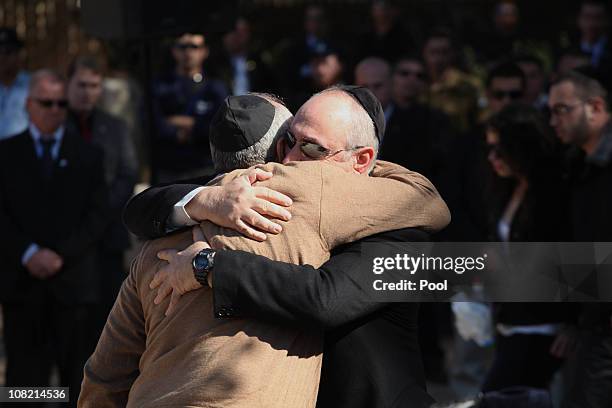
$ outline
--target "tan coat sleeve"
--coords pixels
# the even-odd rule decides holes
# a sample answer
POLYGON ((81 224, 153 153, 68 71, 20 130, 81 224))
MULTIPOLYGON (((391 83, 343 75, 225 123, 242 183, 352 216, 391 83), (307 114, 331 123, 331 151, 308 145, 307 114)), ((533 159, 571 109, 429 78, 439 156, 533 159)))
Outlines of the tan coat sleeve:
POLYGON ((137 276, 147 244, 133 262, 131 268, 130 273, 124 282, 101 335, 95 351, 85 364, 84 377, 78 402, 78 407, 94 407, 98 408, 113 407, 125 407, 127 403, 129 392, 133 383, 139 375, 139 362, 146 345, 145 326, 143 312, 137 289, 137 276))
POLYGON ((376 233, 403 228, 419 228, 431 232, 439 231, 450 223, 450 213, 446 204, 430 181, 422 175, 390 162, 379 161, 369 177, 362 175, 344 173, 332 166, 324 166, 323 189, 321 199, 321 234, 331 249, 340 244, 351 242, 376 233))

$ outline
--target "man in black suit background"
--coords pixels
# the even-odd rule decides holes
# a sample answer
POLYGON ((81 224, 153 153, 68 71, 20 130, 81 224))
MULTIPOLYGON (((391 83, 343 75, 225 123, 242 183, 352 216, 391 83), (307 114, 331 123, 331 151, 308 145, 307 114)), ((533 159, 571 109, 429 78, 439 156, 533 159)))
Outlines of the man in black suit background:
POLYGON ((84 363, 95 347, 95 334, 91 326, 92 307, 98 300, 99 277, 96 272, 96 248, 107 225, 108 214, 107 191, 104 179, 101 153, 64 128, 67 105, 64 80, 54 71, 40 70, 32 76, 26 105, 30 119, 29 127, 25 132, 0 142, 0 229, 4 237, 0 253, 4 262, 0 276, 0 297, 2 301, 7 359, 6 386, 49 386, 52 365, 57 364, 61 386, 69 387, 74 406, 81 382, 84 363))
MULTIPOLYGON (((276 323, 307 326, 326 330, 323 366, 317 407, 428 407, 432 401, 426 390, 417 336, 418 303, 376 303, 367 296, 369 278, 372 274, 371 263, 362 253, 362 244, 380 243, 376 256, 394 256, 399 248, 384 243, 427 240, 427 234, 415 229, 405 229, 373 236, 332 251, 332 258, 319 269, 273 261, 267 258, 240 251, 216 251, 213 269, 209 272, 213 283, 215 316, 221 318, 246 316, 259 318, 276 323)), ((349 171, 365 171, 373 164, 385 126, 382 108, 372 93, 361 87, 341 87, 314 95, 297 113, 288 135, 277 149, 285 162, 300 160, 327 160, 349 171), (369 115, 370 127, 361 128, 350 125, 359 122, 357 116, 369 115), (351 100, 356 100, 365 112, 350 110, 351 100)), ((200 189, 190 200, 181 200, 182 196, 199 187, 198 183, 156 188, 132 200, 126 209, 124 218, 129 228, 147 237, 156 237, 170 228, 182 210, 194 223, 207 219, 219 224, 225 208, 236 208, 244 203, 254 203, 254 207, 268 215, 274 212, 275 204, 262 205, 246 188, 237 207, 225 199, 229 192, 213 188, 200 189)), ((249 208, 244 218, 235 212, 228 217, 271 231, 272 222, 249 208)), ((441 229, 449 220, 447 207, 440 208, 441 229)), ((436 191, 431 191, 432 207, 422 211, 433 211, 440 199, 436 191)))
POLYGON ((79 56, 68 67, 68 98, 69 108, 66 126, 68 130, 78 135, 85 141, 101 149, 104 153, 104 164, 105 180, 109 188, 109 199, 111 210, 111 220, 104 235, 98 255, 98 266, 105 277, 101 283, 101 304, 100 329, 104 324, 122 283, 127 274, 124 265, 124 253, 129 247, 129 235, 121 221, 121 210, 132 195, 137 178, 138 167, 134 147, 128 134, 128 128, 124 121, 98 108, 97 104, 102 94, 103 70, 98 61, 90 56, 79 56))

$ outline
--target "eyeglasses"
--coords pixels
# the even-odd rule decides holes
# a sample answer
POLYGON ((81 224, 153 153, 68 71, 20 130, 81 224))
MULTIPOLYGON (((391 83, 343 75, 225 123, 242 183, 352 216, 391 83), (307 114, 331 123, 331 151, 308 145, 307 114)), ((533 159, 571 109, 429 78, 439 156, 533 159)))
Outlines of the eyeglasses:
POLYGON ((194 50, 203 48, 204 46, 203 44, 187 43, 175 43, 174 46, 177 49, 183 51, 189 49, 194 50))
POLYGON ((550 108, 551 115, 554 116, 563 116, 569 113, 577 107, 584 104, 586 102, 578 102, 577 104, 571 105, 561 104, 557 104, 550 108))
POLYGON ((64 99, 57 100, 49 99, 34 99, 39 105, 47 109, 49 109, 55 106, 61 109, 65 109, 68 105, 68 101, 64 99))
POLYGON ((395 72, 400 76, 404 77, 408 77, 412 76, 417 78, 421 80, 425 80, 426 79, 426 75, 423 71, 405 70, 399 70, 395 72))
POLYGON ((507 98, 514 100, 520 99, 523 95, 523 92, 519 90, 515 90, 507 91, 497 90, 499 91, 493 91, 492 94, 495 99, 500 100, 507 98))
MULTIPOLYGON (((309 158, 315 160, 319 160, 333 156, 341 152, 345 151, 349 151, 364 147, 365 146, 358 146, 351 148, 332 151, 316 143, 312 142, 302 141, 300 144, 300 149, 303 154, 309 158)), ((288 130, 285 135, 287 146, 291 149, 297 144, 297 140, 293 134, 288 130)))

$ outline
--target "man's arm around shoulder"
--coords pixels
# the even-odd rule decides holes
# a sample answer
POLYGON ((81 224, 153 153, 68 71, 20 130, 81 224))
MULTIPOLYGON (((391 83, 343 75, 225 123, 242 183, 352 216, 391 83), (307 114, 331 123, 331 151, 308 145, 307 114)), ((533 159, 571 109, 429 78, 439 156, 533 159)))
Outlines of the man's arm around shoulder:
POLYGON ((329 261, 317 269, 307 265, 302 266, 274 261, 264 257, 240 251, 220 251, 216 254, 213 272, 213 286, 215 313, 216 317, 248 316, 279 323, 308 325, 319 328, 329 329, 337 327, 365 316, 387 305, 386 303, 374 302, 368 294, 372 283, 373 276, 371 260, 363 255, 363 245, 377 243, 375 256, 392 257, 398 253, 397 243, 412 241, 428 241, 428 234, 418 229, 408 228, 374 235, 338 248, 329 261))

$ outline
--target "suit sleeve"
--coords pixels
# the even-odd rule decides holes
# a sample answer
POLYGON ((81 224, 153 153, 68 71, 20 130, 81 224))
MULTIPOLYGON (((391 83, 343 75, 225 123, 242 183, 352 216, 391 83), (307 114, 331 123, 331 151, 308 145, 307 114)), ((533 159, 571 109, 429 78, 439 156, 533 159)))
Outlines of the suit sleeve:
POLYGON ((172 212, 174 205, 182 199, 187 194, 195 189, 204 185, 209 181, 210 177, 203 177, 189 180, 181 181, 176 184, 161 184, 150 188, 133 197, 126 205, 123 212, 123 221, 128 230, 137 236, 144 239, 155 239, 166 235, 167 222, 172 212))
POLYGON ((126 407, 130 390, 139 373, 139 361, 145 349, 146 343, 145 322, 141 303, 138 295, 135 276, 140 264, 143 250, 133 263, 130 273, 124 282, 94 352, 85 364, 84 371, 84 377, 78 402, 78 407, 126 407))
POLYGON ((103 234, 109 222, 110 208, 108 194, 108 187, 104 179, 103 160, 102 154, 96 150, 90 157, 91 163, 91 176, 88 180, 86 188, 90 189, 88 202, 85 206, 86 209, 81 217, 81 221, 76 229, 71 233, 69 237, 58 243, 55 249, 62 257, 66 258, 79 257, 88 248, 96 243, 103 234))
POLYGON ((363 244, 376 244, 376 256, 395 256, 398 252, 397 243, 405 241, 426 241, 429 235, 417 229, 405 229, 372 236, 340 248, 319 270, 309 265, 302 266, 271 260, 265 257, 241 251, 219 251, 216 256, 213 277, 214 311, 216 317, 253 317, 277 323, 332 329, 358 319, 386 306, 388 304, 374 301, 370 295, 370 289, 373 281, 372 262, 362 254, 363 244))

